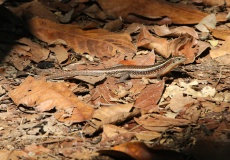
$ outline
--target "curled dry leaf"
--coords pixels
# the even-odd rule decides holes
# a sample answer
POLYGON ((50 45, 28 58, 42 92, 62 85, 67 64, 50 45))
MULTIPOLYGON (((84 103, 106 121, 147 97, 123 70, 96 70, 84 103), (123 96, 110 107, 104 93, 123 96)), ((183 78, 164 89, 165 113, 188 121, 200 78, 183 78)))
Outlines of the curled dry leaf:
POLYGON ((108 107, 104 107, 97 110, 96 110, 90 123, 86 125, 84 129, 84 133, 87 134, 91 135, 95 132, 103 128, 101 127, 106 124, 114 124, 124 122, 124 121, 136 116, 140 115, 140 110, 138 109, 133 109, 133 104, 129 103, 131 104, 125 104, 112 106, 108 107), (91 124, 95 124, 93 126, 89 125, 91 124))
POLYGON ((153 27, 154 32, 159 36, 169 36, 178 37, 182 35, 188 34, 192 36, 197 39, 199 38, 198 35, 198 34, 193 28, 185 26, 177 27, 173 29, 169 29, 166 25, 159 26, 155 25, 153 27))
POLYGON ((50 110, 54 108, 58 110, 55 114, 55 118, 60 121, 68 123, 77 122, 81 122, 87 120, 91 118, 94 111, 93 107, 89 106, 84 103, 73 94, 69 89, 67 83, 61 83, 63 82, 58 83, 46 82, 42 79, 41 80, 32 78, 28 76, 22 84, 9 92, 9 95, 16 105, 20 105, 21 104, 29 107, 33 107, 37 110, 42 112, 50 110))
POLYGON ((113 33, 106 30, 100 29, 91 30, 85 31, 74 25, 70 25, 64 24, 66 25, 56 23, 43 19, 38 18, 34 18, 29 20, 28 24, 30 27, 30 32, 38 38, 50 44, 57 39, 61 39, 65 41, 67 45, 73 48, 75 52, 82 53, 88 53, 100 57, 104 56, 109 57, 114 56, 117 52, 124 53, 133 53, 137 50, 131 42, 131 38, 128 34, 124 33, 113 33))
POLYGON ((153 50, 165 57, 169 57, 170 56, 170 52, 168 52, 168 43, 169 43, 166 38, 158 38, 151 35, 145 26, 143 26, 140 33, 138 37, 137 44, 138 47, 144 47, 148 49, 153 50))
POLYGON ((147 48, 151 50, 155 50, 158 53, 167 58, 171 55, 175 56, 182 55, 186 57, 187 59, 186 64, 194 61, 198 51, 197 40, 198 36, 196 32, 192 29, 188 29, 188 27, 182 27, 182 31, 178 31, 181 29, 174 29, 170 31, 168 30, 167 32, 167 28, 163 28, 155 27, 158 29, 156 29, 159 34, 164 34, 168 33, 170 35, 177 36, 179 37, 172 40, 168 42, 166 38, 157 38, 150 34, 146 27, 143 26, 138 38, 137 43, 138 48, 139 46, 147 48))

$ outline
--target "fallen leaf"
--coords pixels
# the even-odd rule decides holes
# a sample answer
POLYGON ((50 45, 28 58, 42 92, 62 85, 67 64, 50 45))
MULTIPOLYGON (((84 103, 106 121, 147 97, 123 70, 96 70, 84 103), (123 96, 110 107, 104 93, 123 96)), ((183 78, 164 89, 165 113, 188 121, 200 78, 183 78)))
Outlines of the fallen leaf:
POLYGON ((219 1, 215 0, 191 0, 196 3, 201 3, 212 6, 225 6, 225 4, 228 8, 230 5, 230 0, 217 0, 219 1))
POLYGON ((141 132, 136 133, 138 132, 135 133, 136 138, 140 141, 150 141, 158 138, 161 137, 162 134, 158 132, 150 131, 139 131, 141 132))
POLYGON ((64 46, 60 45, 56 45, 53 47, 49 47, 50 50, 55 53, 56 58, 59 63, 60 64, 68 59, 68 53, 66 49, 65 50, 64 46))
POLYGON ((63 24, 59 24, 43 19, 38 18, 34 18, 29 20, 28 24, 30 27, 30 32, 38 38, 50 44, 54 42, 57 39, 61 39, 65 41, 67 45, 73 48, 75 52, 82 53, 86 53, 100 57, 107 56, 105 57, 110 57, 114 56, 117 52, 124 53, 134 53, 136 50, 134 46, 131 42, 131 38, 128 34, 124 33, 113 33, 106 30, 100 29, 91 30, 85 31, 80 29, 74 25, 63 24))
POLYGON ((165 57, 166 57, 166 58, 170 56, 170 52, 168 52, 168 43, 170 43, 166 40, 168 39, 162 38, 158 38, 151 35, 145 26, 143 26, 138 37, 137 44, 138 47, 143 47, 148 49, 153 50, 165 57))
POLYGON ((34 17, 38 17, 42 18, 47 19, 54 22, 58 22, 58 21, 55 14, 48 10, 46 6, 45 6, 37 0, 34 0, 34 1, 22 4, 17 7, 11 8, 12 11, 17 15, 24 18, 28 19, 34 17))
POLYGON ((49 54, 49 50, 46 49, 37 43, 36 43, 32 41, 28 38, 20 38, 22 39, 18 40, 18 42, 25 45, 29 47, 29 51, 28 49, 29 54, 30 54, 32 55, 27 58, 30 59, 33 61, 38 63, 39 62, 44 60, 48 58, 49 54))
POLYGON ((164 85, 165 84, 164 80, 161 80, 159 83, 155 84, 148 85, 145 89, 144 88, 139 96, 138 96, 134 105, 135 107, 140 108, 144 111, 147 112, 153 110, 151 109, 156 109, 156 105, 161 97, 162 93, 163 93, 164 85))
POLYGON ((127 20, 128 15, 131 14, 140 15, 148 18, 152 18, 152 19, 166 16, 170 18, 174 24, 194 24, 200 22, 207 14, 203 12, 199 11, 199 10, 192 6, 177 4, 167 2, 163 0, 141 0, 143 1, 135 0, 131 1, 115 0, 108 1, 104 0, 98 0, 98 2, 104 11, 111 16, 116 17, 122 17, 122 19, 127 20))
POLYGON ((36 145, 29 145, 25 147, 25 151, 30 152, 32 152, 38 155, 41 155, 45 153, 49 153, 53 152, 49 149, 42 146, 36 145))
POLYGON ((204 32, 209 32, 208 28, 214 29, 216 26, 217 21, 215 15, 216 14, 211 14, 205 17, 205 18, 201 20, 201 22, 195 26, 199 31, 204 32))
POLYGON ((121 105, 117 105, 108 107, 104 107, 97 110, 95 112, 93 116, 93 119, 91 119, 89 124, 87 124, 84 128, 84 133, 88 135, 91 135, 102 128, 103 125, 108 124, 118 124, 136 116, 140 115, 140 110, 135 108, 133 110, 133 104, 123 104, 121 105), (94 125, 91 125, 92 124, 94 125))
POLYGON ((105 142, 109 140, 107 139, 113 139, 113 141, 115 137, 116 138, 118 136, 122 136, 122 134, 125 134, 129 132, 127 130, 117 126, 109 124, 105 124, 107 125, 103 125, 103 127, 102 140, 100 141, 105 142))
POLYGON ((209 29, 214 37, 222 40, 226 40, 230 35, 230 30, 224 30, 220 29, 222 30, 218 29, 209 29))
POLYGON ((182 160, 184 159, 182 155, 179 153, 172 150, 168 150, 152 149, 146 146, 146 144, 142 142, 127 142, 113 147, 112 149, 114 150, 123 152, 131 156, 137 160, 169 160, 167 159, 174 160, 182 160))
POLYGON ((41 80, 32 78, 28 76, 22 84, 9 92, 9 95, 16 105, 20 105, 21 104, 29 107, 33 107, 37 110, 41 112, 47 111, 55 108, 59 111, 55 113, 55 118, 60 121, 68 123, 77 122, 81 122, 91 118, 93 114, 94 110, 91 106, 85 104, 72 93, 69 89, 67 84, 62 82, 58 83, 46 82, 42 79, 41 80))
POLYGON ((159 36, 167 36, 180 37, 182 35, 188 34, 192 36, 197 39, 199 38, 198 35, 198 34, 193 28, 185 26, 178 27, 171 29, 170 29, 165 25, 160 26, 154 25, 153 28, 154 32, 159 36))
POLYGON ((117 106, 105 107, 101 108, 95 111, 93 117, 94 118, 101 120, 103 124, 114 123, 118 122, 123 121, 128 117, 131 112, 130 112, 133 107, 133 105, 131 102, 130 104, 116 105, 117 106))
POLYGON ((178 93, 176 94, 171 98, 169 106, 172 111, 175 112, 179 112, 184 108, 182 107, 189 106, 190 106, 196 101, 191 97, 190 96, 184 97, 182 93, 178 93))
MULTIPOLYGON (((230 37, 228 37, 225 41, 224 43, 219 49, 213 50, 210 51, 210 55, 212 59, 215 59, 225 56, 228 56, 229 58, 230 54, 230 46, 229 48, 230 44, 230 37)), ((230 60, 228 59, 223 59, 221 60, 220 58, 219 62, 222 64, 230 65, 228 64, 230 64, 230 60)), ((226 57, 224 57, 226 58, 228 57, 226 57)))
POLYGON ((18 160, 19 158, 26 159, 24 158, 28 159, 27 158, 29 159, 30 158, 28 154, 29 153, 24 152, 26 151, 18 150, 9 151, 7 150, 0 150, 0 158, 3 160, 8 160, 6 159, 14 160, 18 160))
POLYGON ((45 6, 40 2, 38 0, 34 0, 34 1, 26 3, 23 4, 17 7, 11 8, 11 9, 15 14, 16 15, 26 18, 38 17, 42 18, 47 19, 54 22, 58 22, 57 18, 56 17, 52 12, 48 10, 46 6, 45 6))
POLYGON ((99 85, 94 89, 90 93, 92 97, 90 99, 91 103, 97 105, 102 103, 105 104, 113 104, 113 102, 111 102, 111 98, 116 98, 116 95, 112 92, 110 91, 115 90, 119 89, 118 88, 116 84, 115 86, 114 79, 115 78, 109 77, 108 78, 106 82, 108 83, 104 83, 99 85))
POLYGON ((196 56, 198 51, 197 48, 197 40, 193 37, 189 35, 182 35, 182 36, 172 40, 169 44, 168 49, 169 47, 168 52, 170 53, 174 56, 178 56, 182 55, 186 57, 188 59, 183 63, 188 64, 194 62, 196 56))
POLYGON ((189 120, 181 119, 169 118, 155 114, 151 114, 151 118, 149 115, 149 117, 143 116, 139 118, 134 118, 134 119, 138 124, 143 126, 144 128, 149 126, 153 127, 157 126, 155 127, 162 127, 179 126, 185 126, 191 123, 189 120))
POLYGON ((187 59, 185 63, 186 64, 193 62, 194 62, 196 56, 198 52, 197 40, 198 36, 196 32, 192 29, 188 29, 187 27, 183 27, 180 32, 179 30, 181 29, 174 29, 171 31, 164 27, 162 28, 156 27, 159 33, 164 35, 163 32, 165 32, 169 33, 174 36, 178 36, 178 38, 176 38, 170 41, 166 41, 168 40, 164 38, 157 38, 150 34, 146 27, 143 26, 139 35, 137 42, 137 46, 140 47, 144 47, 148 49, 153 50, 165 57, 167 58, 171 55, 176 56, 184 55, 187 59), (167 30, 165 31, 159 31, 161 30, 167 30))

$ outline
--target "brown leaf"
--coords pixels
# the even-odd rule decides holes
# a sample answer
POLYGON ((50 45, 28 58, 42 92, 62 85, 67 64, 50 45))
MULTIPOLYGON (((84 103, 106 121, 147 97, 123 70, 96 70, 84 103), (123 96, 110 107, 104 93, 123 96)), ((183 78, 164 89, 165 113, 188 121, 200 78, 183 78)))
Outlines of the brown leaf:
POLYGON ((150 141, 158 138, 161 137, 162 134, 158 132, 150 131, 139 131, 141 132, 136 132, 135 134, 136 138, 140 141, 150 141))
POLYGON ((127 134, 128 132, 127 130, 120 127, 114 126, 116 125, 107 124, 105 125, 103 125, 103 127, 102 140, 100 141, 105 142, 109 140, 107 139, 112 139, 113 137, 113 141, 117 136, 121 136, 121 134, 127 134))
POLYGON ((145 26, 143 26, 140 33, 138 37, 137 44, 138 47, 144 47, 148 49, 153 50, 165 57, 169 57, 170 55, 170 53, 168 51, 168 43, 167 39, 163 38, 158 38, 151 35, 145 26))
POLYGON ((137 160, 183 160, 183 158, 181 154, 177 152, 170 150, 166 150, 152 149, 146 146, 145 143, 141 142, 127 142, 122 144, 121 144, 112 148, 114 150, 123 152, 131 156, 137 160))
POLYGON ((101 29, 91 30, 85 31, 80 29, 74 25, 67 25, 59 24, 43 19, 38 18, 34 18, 29 21, 30 30, 33 35, 42 40, 50 44, 57 39, 61 39, 65 41, 67 45, 73 48, 75 52, 82 53, 87 53, 101 57, 105 56, 108 57, 114 56, 117 52, 126 53, 135 52, 136 50, 134 46, 131 42, 131 38, 128 34, 122 33, 114 33, 101 29))
POLYGON ((104 83, 100 85, 99 85, 94 89, 91 91, 91 97, 92 95, 91 100, 90 98, 92 104, 98 104, 102 103, 107 104, 113 104, 113 102, 111 102, 111 98, 115 98, 117 96, 112 92, 111 91, 111 90, 115 90, 115 89, 117 90, 118 88, 116 84, 115 86, 114 79, 115 78, 109 77, 108 78, 106 82, 108 83, 104 83), (111 82, 113 83, 110 83, 111 82))
POLYGON ((32 55, 27 58, 31 59, 33 61, 38 63, 39 62, 44 60, 48 58, 49 52, 50 51, 39 45, 39 44, 32 41, 28 38, 23 38, 18 41, 19 42, 29 47, 29 48, 28 52, 32 55))
POLYGON ((58 62, 61 63, 67 60, 68 58, 68 53, 66 49, 63 47, 65 46, 57 45, 53 47, 48 48, 53 52, 54 52, 56 56, 58 62))
POLYGON ((177 56, 182 55, 186 57, 187 59, 185 63, 186 64, 194 62, 196 56, 198 51, 197 50, 197 40, 193 37, 189 35, 184 35, 180 37, 175 39, 170 42, 168 48, 168 52, 172 54, 173 56, 177 56))
POLYGON ((103 124, 114 123, 118 122, 123 121, 128 117, 131 112, 130 112, 133 107, 133 104, 129 103, 131 104, 115 105, 117 106, 105 107, 101 108, 95 111, 93 117, 94 118, 101 120, 103 124))
POLYGON ((230 0, 192 0, 193 2, 198 3, 202 3, 207 5, 216 6, 224 6, 225 5, 229 7, 230 5, 230 0))
POLYGON ((86 125, 84 129, 84 133, 87 134, 91 135, 102 128, 103 125, 108 124, 115 124, 123 122, 135 116, 140 115, 140 110, 138 109, 133 109, 133 104, 124 104, 120 105, 117 105, 108 107, 104 107, 97 110, 93 116, 94 117, 91 121, 90 119, 90 123, 86 125), (93 126, 89 125, 92 124, 93 124, 93 126))
POLYGON ((159 26, 155 25, 153 27, 154 32, 159 36, 167 36, 180 37, 182 35, 188 34, 192 36, 197 39, 199 38, 198 35, 198 34, 193 28, 185 26, 177 27, 173 29, 169 29, 166 25, 159 26))
POLYGON ((69 123, 70 122, 81 122, 91 118, 94 111, 93 107, 87 105, 78 99, 69 89, 66 83, 58 83, 46 82, 43 80, 38 80, 28 76, 22 84, 15 89, 10 91, 9 95, 16 105, 18 105, 22 104, 29 107, 33 107, 37 110, 42 112, 50 110, 54 108, 54 107, 59 111, 55 113, 55 118, 60 121, 63 122, 69 123))
POLYGON ((120 16, 124 19, 126 20, 128 15, 130 14, 134 14, 139 15, 150 18, 160 17, 167 16, 171 19, 173 23, 180 24, 193 24, 197 23, 207 15, 206 13, 200 11, 192 6, 171 3, 161 0, 134 0, 130 1, 116 0, 110 0, 109 2, 106 0, 98 0, 98 2, 104 11, 111 16, 119 17, 120 16))
POLYGON ((220 48, 215 50, 211 50, 210 53, 211 58, 216 60, 222 64, 224 64, 229 65, 230 63, 230 58, 229 60, 230 54, 230 37, 228 37, 224 43, 220 48))
POLYGON ((151 117, 145 117, 145 116, 138 118, 134 118, 136 122, 144 127, 147 126, 147 127, 150 126, 162 127, 177 126, 185 126, 189 124, 190 122, 189 120, 181 119, 177 119, 169 118, 155 114, 152 114, 151 117))
POLYGON ((20 16, 24 18, 27 18, 38 17, 42 18, 47 19, 54 22, 58 22, 58 21, 55 14, 48 10, 46 6, 45 6, 37 0, 34 0, 34 1, 26 3, 23 4, 18 7, 16 7, 11 9, 15 14, 16 15, 20 16))
POLYGON ((226 40, 229 35, 230 37, 230 30, 226 30, 214 29, 209 29, 212 33, 213 36, 219 39, 226 40))
POLYGON ((143 89, 141 93, 137 98, 135 104, 135 106, 142 109, 146 111, 148 111, 155 108, 155 106, 158 102, 161 97, 164 87, 164 80, 160 81, 159 83, 155 84, 148 85, 144 90, 143 89))
POLYGON ((184 97, 182 93, 178 93, 176 94, 171 98, 169 106, 172 111, 175 112, 180 112, 183 108, 184 107, 188 105, 191 106, 195 101, 194 99, 189 96, 185 97, 184 97))
POLYGON ((25 151, 19 150, 14 150, 12 151, 8 150, 10 151, 6 150, 0 150, 0 158, 4 160, 10 159, 11 160, 17 160, 21 158, 24 159, 29 159, 30 157, 25 151))
POLYGON ((32 152, 38 155, 40 155, 45 153, 49 153, 52 151, 50 149, 46 148, 41 145, 30 145, 25 147, 25 151, 30 152, 32 152))

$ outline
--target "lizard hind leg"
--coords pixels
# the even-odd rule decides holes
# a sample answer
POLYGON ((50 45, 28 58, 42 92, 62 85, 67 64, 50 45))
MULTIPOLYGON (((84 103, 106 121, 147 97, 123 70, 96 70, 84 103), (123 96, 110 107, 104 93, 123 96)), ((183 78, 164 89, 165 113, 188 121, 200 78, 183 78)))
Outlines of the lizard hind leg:
POLYGON ((117 83, 116 81, 116 85, 118 83, 124 83, 129 77, 130 79, 130 75, 131 74, 126 73, 122 74, 118 81, 117 83))

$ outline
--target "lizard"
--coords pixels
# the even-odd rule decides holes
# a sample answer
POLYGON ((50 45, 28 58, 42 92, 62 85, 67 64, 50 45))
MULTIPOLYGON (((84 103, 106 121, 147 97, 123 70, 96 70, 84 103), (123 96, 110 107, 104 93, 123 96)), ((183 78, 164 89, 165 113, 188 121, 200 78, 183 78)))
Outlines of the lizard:
POLYGON ((102 69, 92 69, 82 70, 68 71, 64 71, 61 73, 53 75, 47 76, 46 75, 46 80, 64 78, 78 76, 100 76, 104 74, 108 76, 120 77, 119 82, 124 82, 126 79, 131 78, 140 78, 144 77, 149 78, 158 78, 166 74, 172 70, 172 69, 186 61, 186 58, 181 56, 176 56, 178 57, 173 57, 160 64, 152 65, 145 65, 141 66, 137 65, 121 65, 113 67, 102 69))

